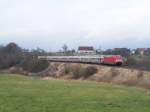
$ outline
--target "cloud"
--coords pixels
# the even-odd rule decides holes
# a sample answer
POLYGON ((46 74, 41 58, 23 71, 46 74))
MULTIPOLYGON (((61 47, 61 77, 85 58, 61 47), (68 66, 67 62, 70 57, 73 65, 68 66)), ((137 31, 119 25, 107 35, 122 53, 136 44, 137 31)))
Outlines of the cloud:
POLYGON ((54 0, 8 0, 0 0, 0 40, 4 42, 14 41, 20 43, 25 46, 34 47, 40 45, 44 47, 42 48, 47 48, 49 43, 53 42, 51 47, 59 46, 63 43, 67 43, 73 47, 77 45, 84 44, 88 45, 91 44, 98 46, 101 44, 106 47, 128 46, 130 47, 134 46, 132 42, 136 44, 137 47, 137 43, 143 45, 149 40, 149 35, 150 35, 149 31, 150 25, 149 18, 150 20, 150 1, 148 0, 102 0, 54 0))

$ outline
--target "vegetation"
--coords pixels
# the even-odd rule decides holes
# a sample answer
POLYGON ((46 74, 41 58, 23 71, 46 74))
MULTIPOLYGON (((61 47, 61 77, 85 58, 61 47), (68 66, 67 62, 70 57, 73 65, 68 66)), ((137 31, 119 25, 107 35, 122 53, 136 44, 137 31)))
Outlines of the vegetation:
POLYGON ((133 66, 137 64, 137 60, 133 57, 132 56, 128 57, 125 64, 129 66, 133 66))
POLYGON ((114 85, 102 83, 84 82, 85 83, 78 81, 66 81, 54 80, 46 81, 36 78, 20 76, 16 75, 16 76, 1 74, 0 77, 0 111, 3 112, 149 112, 150 110, 149 105, 150 107, 150 96, 149 92, 147 92, 141 89, 134 88, 114 85))
POLYGON ((128 57, 125 64, 129 67, 143 70, 148 70, 149 72, 150 68, 150 59, 149 61, 150 57, 150 56, 146 55, 133 55, 129 57, 128 57))
POLYGON ((96 67, 92 66, 89 66, 83 69, 81 69, 81 73, 79 74, 83 74, 81 75, 85 78, 87 78, 95 74, 96 72, 97 74, 97 70, 98 71, 96 67))
POLYGON ((1 46, 0 49, 0 69, 3 69, 8 68, 12 66, 17 65, 20 63, 21 59, 22 52, 21 48, 14 43, 11 43, 6 46, 1 46))
POLYGON ((90 66, 84 67, 80 65, 75 65, 71 66, 65 66, 65 74, 63 75, 68 74, 70 74, 74 76, 71 78, 77 79, 81 78, 85 78, 85 79, 95 74, 96 72, 97 74, 98 69, 94 66, 90 66))
POLYGON ((14 66, 23 68, 25 70, 29 72, 39 72, 43 70, 48 67, 48 62, 46 61, 41 61, 36 58, 40 55, 46 55, 46 51, 45 53, 44 51, 40 49, 29 51, 30 50, 25 50, 21 48, 16 44, 15 43, 11 43, 5 46, 1 46, 0 49, 0 69, 7 69, 14 66))
POLYGON ((43 50, 39 49, 35 50, 29 52, 28 50, 28 52, 24 52, 24 55, 21 61, 20 66, 26 71, 32 72, 36 73, 42 71, 48 67, 49 63, 46 61, 42 60, 42 61, 38 59, 38 56, 42 55, 46 55, 46 54, 43 50))

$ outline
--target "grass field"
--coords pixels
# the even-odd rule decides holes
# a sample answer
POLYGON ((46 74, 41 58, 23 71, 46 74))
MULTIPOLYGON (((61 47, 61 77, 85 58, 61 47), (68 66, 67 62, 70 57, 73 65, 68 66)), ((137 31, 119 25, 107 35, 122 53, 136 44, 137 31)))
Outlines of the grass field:
POLYGON ((47 81, 36 78, 20 76, 18 75, 0 75, 0 112, 150 112, 150 95, 148 91, 137 88, 131 87, 118 86, 109 84, 101 83, 88 82, 74 81, 52 80, 47 81))

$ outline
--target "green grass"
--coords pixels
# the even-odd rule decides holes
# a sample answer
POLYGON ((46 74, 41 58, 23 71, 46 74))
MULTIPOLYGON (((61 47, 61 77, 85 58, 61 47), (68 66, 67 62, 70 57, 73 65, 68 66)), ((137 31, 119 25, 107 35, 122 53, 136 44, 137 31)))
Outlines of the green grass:
POLYGON ((101 83, 74 81, 53 80, 45 81, 37 78, 27 77, 16 75, 0 75, 0 112, 150 112, 150 94, 145 90, 139 89, 139 88, 120 86, 102 83, 101 83))

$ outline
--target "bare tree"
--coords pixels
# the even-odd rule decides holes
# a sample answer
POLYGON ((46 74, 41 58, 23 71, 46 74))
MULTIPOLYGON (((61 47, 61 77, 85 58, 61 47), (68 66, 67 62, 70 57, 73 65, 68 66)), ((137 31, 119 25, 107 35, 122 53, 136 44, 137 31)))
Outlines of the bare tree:
POLYGON ((63 51, 66 53, 68 51, 68 47, 65 43, 62 47, 63 51))

